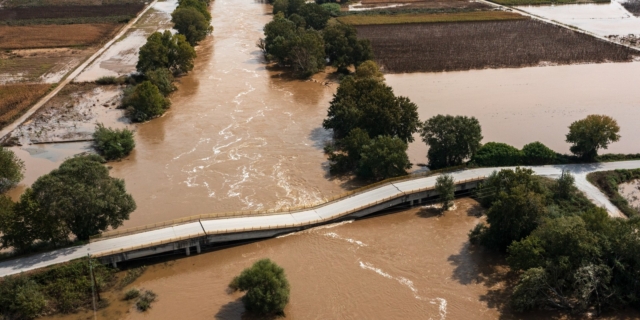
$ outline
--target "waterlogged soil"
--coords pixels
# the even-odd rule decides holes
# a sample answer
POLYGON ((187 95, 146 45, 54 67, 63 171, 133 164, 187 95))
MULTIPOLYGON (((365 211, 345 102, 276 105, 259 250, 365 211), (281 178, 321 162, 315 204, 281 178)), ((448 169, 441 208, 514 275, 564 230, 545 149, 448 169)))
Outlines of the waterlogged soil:
POLYGON ((56 83, 62 80, 62 78, 91 54, 96 50, 89 49, 65 48, 53 48, 51 49, 32 49, 4 51, 0 52, 0 84, 19 83, 56 83))
POLYGON ((136 66, 138 59, 139 49, 145 44, 148 37, 154 32, 167 30, 172 28, 170 13, 177 7, 177 0, 166 0, 168 1, 157 2, 146 12, 126 34, 109 48, 79 75, 74 81, 78 82, 93 81, 106 76, 120 76, 129 74, 136 71, 136 66))
MULTIPOLYGON (((639 153, 640 147, 637 142, 640 130, 635 120, 640 118, 640 94, 635 83, 640 79, 640 63, 634 62, 523 68, 519 69, 494 69, 438 73, 390 74, 385 75, 387 84, 391 86, 396 94, 409 97, 417 105, 420 119, 424 120, 439 114, 475 116, 481 124, 485 143, 493 141, 506 143, 521 149, 527 143, 540 141, 557 152, 568 153, 570 145, 564 141, 570 124, 591 114, 605 114, 616 119, 620 127, 621 139, 600 152, 621 153, 639 153)), ((410 160, 414 163, 426 163, 427 147, 416 134, 416 141, 409 146, 410 160)))
MULTIPOLYGON (((460 199, 455 201, 457 208, 442 215, 430 208, 417 208, 364 220, 341 222, 267 240, 173 260, 153 261, 144 274, 121 292, 134 288, 150 290, 158 294, 158 300, 148 312, 142 313, 125 303, 116 300, 110 307, 98 312, 97 319, 256 319, 246 313, 241 301, 242 293, 229 291, 227 286, 232 279, 259 259, 268 258, 283 267, 291 287, 290 301, 285 309, 286 319, 559 319, 564 317, 555 313, 537 313, 525 316, 512 314, 508 307, 508 298, 515 279, 500 256, 469 244, 467 234, 480 220, 482 210, 476 200, 460 199)), ((604 316, 604 319, 631 319, 640 315, 630 312, 604 316)), ((93 316, 87 312, 55 319, 86 319, 93 316)), ((110 295, 121 299, 122 293, 110 295)))
POLYGON ((618 187, 618 192, 628 201, 630 206, 634 208, 640 213, 640 180, 635 180, 633 181, 621 184, 618 187))

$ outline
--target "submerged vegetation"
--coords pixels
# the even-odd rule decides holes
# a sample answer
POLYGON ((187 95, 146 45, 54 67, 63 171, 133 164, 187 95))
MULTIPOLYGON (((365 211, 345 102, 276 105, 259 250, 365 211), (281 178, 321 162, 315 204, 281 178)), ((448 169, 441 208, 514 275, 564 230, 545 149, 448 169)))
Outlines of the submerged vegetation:
POLYGON ((94 132, 93 136, 96 148, 101 155, 107 160, 111 160, 120 159, 128 155, 132 151, 135 146, 135 142, 133 136, 133 131, 126 129, 118 129, 106 128, 103 124, 98 124, 94 132))
POLYGON ((247 291, 242 300, 247 311, 251 312, 258 315, 283 315, 285 307, 289 301, 290 290, 290 286, 283 269, 269 259, 262 259, 253 264, 251 267, 246 269, 229 284, 229 287, 234 290, 247 291))

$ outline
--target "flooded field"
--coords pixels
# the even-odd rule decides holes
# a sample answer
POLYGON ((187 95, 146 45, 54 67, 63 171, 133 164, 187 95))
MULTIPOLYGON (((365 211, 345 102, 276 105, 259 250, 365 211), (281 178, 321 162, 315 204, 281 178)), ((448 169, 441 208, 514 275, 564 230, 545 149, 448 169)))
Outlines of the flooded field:
MULTIPOLYGON (((476 116, 482 126, 484 142, 494 141, 507 143, 519 148, 530 142, 539 141, 558 152, 568 153, 570 145, 564 141, 571 123, 590 114, 606 114, 617 120, 621 128, 621 139, 603 152, 620 153, 640 153, 640 145, 636 142, 640 132, 637 122, 640 117, 640 94, 635 85, 640 78, 640 62, 628 63, 616 63, 524 68, 520 69, 500 69, 454 72, 386 75, 387 82, 396 94, 406 96, 418 105, 420 118, 425 120, 438 114, 476 116)), ((415 163, 425 163, 427 148, 417 135, 416 140, 409 148, 410 160, 415 163)))
POLYGON ((138 53, 141 46, 145 44, 148 36, 153 32, 166 30, 171 28, 171 13, 177 6, 177 0, 168 0, 155 3, 125 35, 115 43, 102 55, 82 72, 74 81, 79 82, 94 81, 101 77, 126 75, 135 72, 138 59, 138 53))
POLYGON ((586 4, 547 6, 526 6, 518 8, 528 12, 546 18, 577 27, 584 30, 589 31, 601 36, 607 36, 611 35, 626 36, 630 34, 640 35, 640 17, 635 16, 622 6, 620 1, 613 0, 608 4, 586 4))

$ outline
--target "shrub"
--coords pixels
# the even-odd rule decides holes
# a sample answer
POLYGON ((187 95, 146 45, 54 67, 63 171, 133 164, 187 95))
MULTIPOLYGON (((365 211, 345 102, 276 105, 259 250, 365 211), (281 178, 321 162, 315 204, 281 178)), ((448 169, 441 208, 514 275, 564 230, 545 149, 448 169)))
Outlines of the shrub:
POLYGON ((144 81, 140 84, 138 84, 130 95, 124 99, 127 108, 128 114, 132 121, 141 122, 149 120, 162 115, 170 105, 169 100, 164 97, 156 86, 149 81, 144 81))
POLYGON ((135 142, 133 138, 133 132, 127 129, 117 129, 105 128, 102 124, 98 124, 93 135, 95 142, 96 148, 103 157, 108 160, 120 159, 130 154, 135 146, 135 142))
POLYGON ((477 152, 472 159, 472 162, 480 166, 513 166, 521 164, 522 152, 516 148, 503 143, 489 142, 481 147, 477 152))
POLYGON ((523 147, 522 152, 523 162, 528 165, 540 165, 551 164, 555 163, 557 156, 555 152, 547 147, 543 144, 536 141, 528 144, 523 147))
POLYGON ((140 291, 134 288, 127 291, 124 296, 124 300, 131 300, 139 297, 140 295, 140 291))
POLYGON ((43 312, 46 305, 46 300, 40 285, 25 275, 20 275, 16 276, 10 276, 4 279, 0 285, 0 315, 2 315, 7 319, 32 319, 37 317, 43 312))
POLYGON ((168 69, 164 68, 159 68, 161 69, 156 69, 148 71, 145 75, 145 78, 157 87, 160 92, 165 96, 176 90, 176 87, 173 85, 174 77, 168 69))
POLYGON ((24 162, 15 155, 14 152, 4 147, 0 146, 0 193, 2 193, 13 187, 22 180, 24 171, 24 162))
POLYGON ((136 304, 136 308, 137 307, 139 311, 143 311, 143 312, 151 308, 151 305, 155 300, 157 296, 154 292, 147 290, 142 294, 140 295, 139 299, 136 304))
POLYGON ((282 314, 285 307, 289 300, 290 287, 283 269, 268 259, 262 259, 253 264, 253 266, 244 270, 241 275, 233 279, 229 286, 233 289, 247 292, 242 300, 246 309, 251 312, 261 315, 282 314))
POLYGON ((132 283, 146 271, 146 266, 141 266, 143 267, 134 268, 127 270, 127 271, 124 277, 123 277, 118 285, 118 288, 121 289, 132 283))
POLYGON ((117 77, 113 76, 103 76, 105 77, 101 77, 96 80, 95 83, 101 85, 109 85, 116 84, 117 82, 117 77))

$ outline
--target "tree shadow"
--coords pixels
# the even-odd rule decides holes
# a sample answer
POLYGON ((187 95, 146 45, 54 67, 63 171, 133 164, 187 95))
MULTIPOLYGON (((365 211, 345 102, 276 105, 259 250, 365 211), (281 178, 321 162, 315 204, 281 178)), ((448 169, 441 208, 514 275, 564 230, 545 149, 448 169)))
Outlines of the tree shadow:
POLYGON ((281 317, 276 315, 262 316, 253 314, 246 311, 240 297, 234 301, 228 303, 222 306, 218 312, 214 315, 214 319, 225 320, 232 320, 236 319, 241 320, 275 320, 281 317))
POLYGON ((317 149, 319 150, 323 150, 325 145, 327 141, 330 141, 332 136, 332 132, 331 130, 327 130, 322 127, 319 127, 312 129, 308 137, 313 143, 312 146, 317 149))

